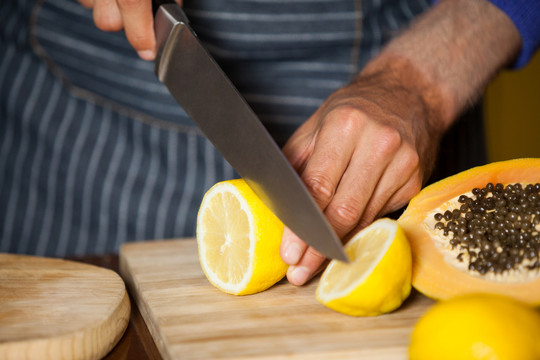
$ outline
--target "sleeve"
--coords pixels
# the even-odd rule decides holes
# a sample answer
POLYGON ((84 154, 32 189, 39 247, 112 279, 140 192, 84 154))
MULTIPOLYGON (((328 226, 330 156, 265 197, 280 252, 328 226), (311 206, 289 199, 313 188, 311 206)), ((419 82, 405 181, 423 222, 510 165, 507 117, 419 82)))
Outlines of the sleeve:
POLYGON ((513 22, 520 33, 522 40, 522 49, 512 67, 516 69, 525 66, 530 60, 540 45, 540 0, 488 0, 508 15, 513 22))

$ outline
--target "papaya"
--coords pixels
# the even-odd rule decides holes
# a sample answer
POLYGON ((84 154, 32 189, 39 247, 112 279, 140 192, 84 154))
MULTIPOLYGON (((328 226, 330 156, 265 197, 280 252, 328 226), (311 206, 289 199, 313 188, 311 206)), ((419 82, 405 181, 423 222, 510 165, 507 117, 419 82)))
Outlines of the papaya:
POLYGON ((442 300, 472 293, 485 293, 505 295, 535 306, 540 305, 540 158, 523 158, 496 162, 466 170, 425 187, 410 201, 402 215, 398 219, 398 223, 404 231, 410 243, 413 257, 412 274, 412 286, 430 298, 442 300))

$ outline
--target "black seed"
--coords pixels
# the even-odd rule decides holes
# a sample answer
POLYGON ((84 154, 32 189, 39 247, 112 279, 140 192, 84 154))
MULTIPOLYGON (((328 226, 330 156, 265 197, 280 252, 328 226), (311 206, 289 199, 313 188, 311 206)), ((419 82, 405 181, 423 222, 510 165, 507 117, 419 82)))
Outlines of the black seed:
POLYGON ((506 219, 512 221, 512 222, 516 220, 517 218, 517 214, 515 212, 511 212, 506 215, 506 219))
POLYGON ((497 208, 501 208, 505 206, 506 206, 506 200, 502 199, 498 199, 495 204, 495 205, 497 208))
MULTIPOLYGON (((540 233, 534 228, 540 224, 540 183, 523 185, 518 183, 508 185, 488 183, 485 187, 472 189, 472 196, 462 195, 458 197, 459 207, 435 214, 436 223, 434 228, 442 229, 451 246, 467 252, 469 256, 469 268, 481 274, 488 272, 499 273, 521 266, 523 260, 540 262, 540 233)), ((463 252, 459 252, 456 259, 463 261, 463 252)))

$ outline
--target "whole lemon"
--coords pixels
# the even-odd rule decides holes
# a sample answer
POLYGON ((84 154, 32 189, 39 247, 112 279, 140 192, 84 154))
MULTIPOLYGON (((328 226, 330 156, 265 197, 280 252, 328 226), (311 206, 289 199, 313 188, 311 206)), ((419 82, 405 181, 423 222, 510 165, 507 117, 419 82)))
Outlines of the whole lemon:
POLYGON ((516 300, 497 295, 479 294, 472 294, 458 297, 438 303, 428 310, 417 323, 412 333, 409 351, 410 360, 459 360, 478 359, 493 360, 540 360, 540 313, 531 307, 516 300))

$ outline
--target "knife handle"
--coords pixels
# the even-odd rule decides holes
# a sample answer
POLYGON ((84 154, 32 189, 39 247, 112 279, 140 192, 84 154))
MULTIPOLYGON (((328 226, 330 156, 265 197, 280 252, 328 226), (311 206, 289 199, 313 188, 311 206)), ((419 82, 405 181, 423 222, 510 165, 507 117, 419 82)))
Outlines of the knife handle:
POLYGON ((175 3, 174 0, 152 0, 152 7, 154 18, 158 10, 161 5, 169 4, 173 4, 175 3))
POLYGON ((189 24, 189 21, 187 17, 178 4, 173 0, 152 0, 152 8, 154 19, 156 15, 158 10, 161 5, 168 5, 172 4, 177 6, 179 8, 176 10, 182 18, 182 20, 185 24, 189 24))

